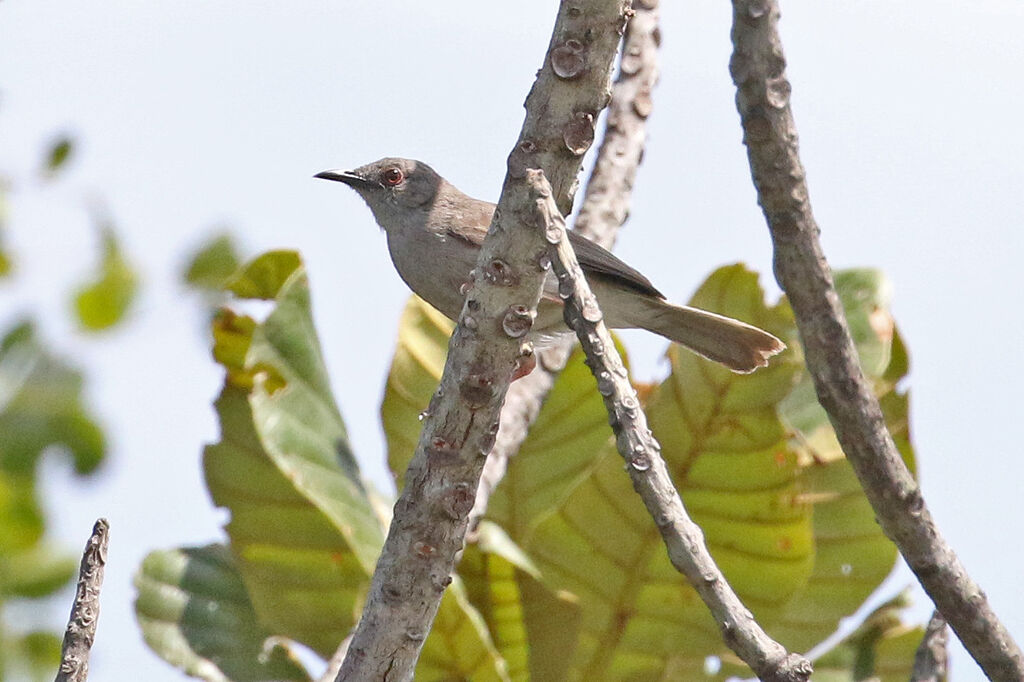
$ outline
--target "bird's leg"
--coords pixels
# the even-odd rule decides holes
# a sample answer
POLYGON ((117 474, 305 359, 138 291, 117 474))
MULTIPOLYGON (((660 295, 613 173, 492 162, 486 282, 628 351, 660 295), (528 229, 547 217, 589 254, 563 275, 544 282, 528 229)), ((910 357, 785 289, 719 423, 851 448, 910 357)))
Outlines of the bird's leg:
POLYGON ((536 355, 532 352, 521 355, 517 358, 516 363, 512 374, 511 381, 515 381, 529 374, 533 371, 537 364, 536 355))

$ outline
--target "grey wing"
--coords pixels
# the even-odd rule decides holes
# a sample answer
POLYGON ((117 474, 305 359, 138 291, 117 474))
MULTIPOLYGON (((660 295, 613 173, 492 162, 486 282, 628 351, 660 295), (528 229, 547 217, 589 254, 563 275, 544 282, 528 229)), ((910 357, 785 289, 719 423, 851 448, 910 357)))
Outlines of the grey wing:
POLYGON ((602 247, 577 233, 569 231, 568 235, 579 262, 585 274, 589 278, 596 276, 624 287, 659 298, 664 299, 664 295, 642 274, 602 247))

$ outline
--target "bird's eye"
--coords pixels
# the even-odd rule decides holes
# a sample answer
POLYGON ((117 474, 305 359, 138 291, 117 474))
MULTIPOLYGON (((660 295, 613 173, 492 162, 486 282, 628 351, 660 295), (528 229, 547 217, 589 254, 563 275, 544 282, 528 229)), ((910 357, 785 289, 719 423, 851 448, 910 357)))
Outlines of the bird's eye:
POLYGON ((404 175, 401 169, 397 167, 391 167, 383 171, 382 178, 385 184, 391 186, 396 186, 404 180, 404 175))

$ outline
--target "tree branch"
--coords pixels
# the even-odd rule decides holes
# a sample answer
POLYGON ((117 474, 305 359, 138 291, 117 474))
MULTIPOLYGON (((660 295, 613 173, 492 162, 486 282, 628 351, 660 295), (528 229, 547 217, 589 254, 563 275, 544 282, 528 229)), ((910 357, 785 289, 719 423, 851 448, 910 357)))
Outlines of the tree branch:
POLYGON ((923 639, 916 652, 910 682, 945 682, 947 674, 947 623, 940 613, 936 610, 933 614, 927 626, 923 639))
POLYGON ((565 301, 565 321, 577 334, 608 411, 618 450, 624 459, 634 488, 658 527, 674 567, 688 579, 712 613, 728 646, 763 680, 778 682, 808 681, 812 670, 809 661, 796 654, 790 654, 764 632, 728 584, 706 549, 701 529, 689 518, 660 453, 660 446, 648 428, 645 415, 620 357, 566 235, 564 221, 550 195, 542 172, 535 172, 530 179, 538 197, 536 209, 539 215, 535 223, 542 228, 549 245, 550 259, 559 281, 559 294, 565 301))
POLYGON ((81 563, 76 595, 63 641, 61 663, 55 678, 55 682, 83 682, 88 678, 89 656, 94 641, 99 615, 99 598, 102 585, 109 538, 109 523, 101 518, 95 522, 91 535, 86 544, 81 563))
MULTIPOLYGON (((617 231, 628 218, 633 183, 643 155, 646 138, 646 120, 652 109, 651 93, 658 79, 657 50, 660 41, 657 0, 636 0, 633 4, 634 13, 627 23, 617 78, 613 86, 602 140, 575 225, 577 231, 607 248, 611 248, 617 231)), ((510 386, 501 414, 499 431, 495 443, 485 464, 474 508, 470 516, 470 529, 474 527, 485 512, 491 494, 505 474, 509 460, 518 452, 546 397, 570 355, 575 339, 568 338, 538 352, 538 365, 533 372, 510 386)))
POLYGON ((595 118, 608 101, 610 67, 625 24, 627 0, 607 0, 585 3, 562 1, 545 61, 526 101, 526 118, 520 137, 508 160, 508 171, 493 220, 480 254, 461 316, 451 339, 445 370, 432 402, 367 596, 367 602, 336 680, 409 680, 462 545, 484 462, 498 431, 498 418, 516 360, 530 349, 521 341, 531 327, 546 270, 537 261, 547 245, 529 221, 534 218, 534 190, 526 181, 528 169, 544 167, 554 180, 559 204, 570 208, 581 158, 592 142, 595 118))
POLYGON ((785 76, 785 60, 777 27, 779 13, 777 0, 733 0, 734 16, 732 36, 735 49, 729 66, 737 90, 737 107, 740 112, 753 179, 774 242, 774 271, 794 310, 803 347, 820 403, 826 410, 845 453, 851 463, 885 533, 896 543, 905 559, 942 614, 991 680, 1024 680, 1024 660, 1019 649, 988 604, 987 599, 940 534, 926 506, 917 483, 904 464, 885 425, 878 402, 864 379, 829 269, 818 239, 819 230, 812 214, 804 170, 799 159, 796 129, 789 103, 791 87, 785 76))

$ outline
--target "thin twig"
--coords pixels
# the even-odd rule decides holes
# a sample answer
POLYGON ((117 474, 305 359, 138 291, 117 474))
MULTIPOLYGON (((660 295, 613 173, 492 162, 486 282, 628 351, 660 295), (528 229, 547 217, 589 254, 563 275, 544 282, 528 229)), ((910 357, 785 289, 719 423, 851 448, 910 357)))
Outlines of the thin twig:
MULTIPOLYGON (((624 35, 619 67, 605 121, 605 130, 574 226, 575 230, 607 248, 611 248, 618 230, 628 218, 634 180, 643 155, 646 138, 646 120, 652 109, 652 91, 658 79, 657 49, 660 41, 657 0, 636 0, 624 35)), ((485 465, 470 523, 472 529, 485 512, 491 494, 506 472, 508 462, 519 450, 545 399, 565 365, 576 340, 570 337, 538 352, 538 365, 533 372, 510 386, 501 414, 497 438, 485 465)))
POLYGON ((927 626, 923 639, 916 652, 910 682, 942 682, 946 681, 948 652, 947 642, 948 636, 947 622, 937 610, 933 614, 927 626))
POLYGON ((536 188, 538 218, 535 222, 544 229, 553 268, 559 280, 559 295, 565 300, 565 320, 578 336, 608 411, 618 450, 625 460, 633 486, 659 529, 673 566, 687 578, 707 605, 720 628, 725 642, 762 680, 792 682, 808 680, 812 670, 810 662, 797 654, 790 654, 764 632, 730 587, 707 551, 700 528, 689 518, 660 455, 660 447, 647 426, 646 418, 607 328, 602 321, 602 314, 579 266, 565 231, 565 224, 550 196, 543 174, 538 171, 530 177, 536 188))
POLYGON ((508 160, 508 171, 492 224, 482 248, 462 313, 451 339, 444 373, 428 412, 367 597, 364 610, 336 680, 411 680, 417 659, 453 570, 456 553, 461 550, 485 459, 497 435, 499 415, 515 363, 529 347, 521 341, 531 327, 546 271, 537 263, 545 248, 544 238, 525 221, 534 219, 534 189, 525 181, 529 169, 543 167, 554 178, 559 205, 570 206, 581 159, 593 140, 595 120, 608 99, 610 69, 625 23, 627 0, 605 0, 585 3, 561 2, 546 60, 526 101, 526 118, 519 139, 508 160))
POLYGON ((785 76, 785 60, 777 27, 779 12, 777 0, 734 0, 733 53, 730 69, 737 90, 737 97, 752 174, 773 241, 775 273, 794 311, 808 366, 820 401, 883 529, 895 543, 920 582, 968 650, 991 680, 1024 680, 1024 660, 1019 649, 936 526, 914 478, 907 469, 887 430, 878 402, 863 375, 833 281, 818 238, 819 229, 812 214, 804 171, 798 155, 797 133, 789 103, 791 87, 785 76))
POLYGON ((63 641, 61 663, 55 678, 56 682, 84 682, 88 676, 90 650, 94 641, 99 615, 99 600, 107 554, 109 535, 109 523, 101 518, 95 522, 92 532, 83 552, 75 598, 63 641))

